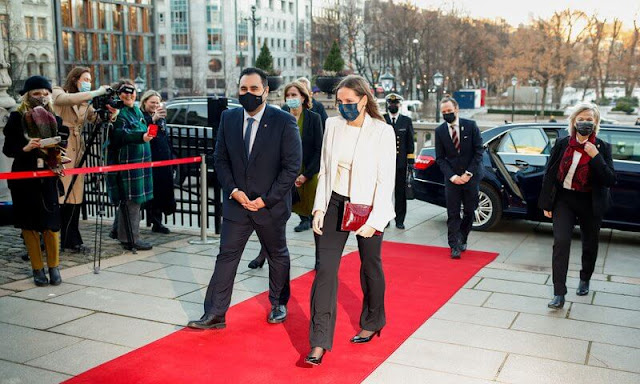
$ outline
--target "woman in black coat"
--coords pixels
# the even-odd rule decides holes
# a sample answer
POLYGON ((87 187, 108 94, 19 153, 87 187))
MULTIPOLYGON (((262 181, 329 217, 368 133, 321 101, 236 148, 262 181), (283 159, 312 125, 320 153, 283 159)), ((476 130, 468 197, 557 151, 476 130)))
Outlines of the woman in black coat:
MULTIPOLYGON (((151 223, 153 232, 168 234, 171 231, 162 223, 162 214, 169 215, 174 213, 176 209, 176 204, 174 194, 172 168, 169 166, 165 167, 153 167, 154 196, 153 200, 147 205, 147 223, 151 223)), ((147 125, 154 124, 158 126, 157 136, 151 141, 152 161, 172 160, 173 156, 171 146, 166 128, 166 111, 161 105, 161 97, 159 93, 153 90, 149 90, 143 94, 140 103, 141 109, 147 125)))
POLYGON ((589 103, 578 104, 569 119, 569 136, 557 141, 551 152, 538 204, 545 216, 553 220, 553 228, 554 240, 552 258, 554 297, 547 307, 558 310, 563 307, 567 291, 566 280, 569 261, 571 238, 576 221, 579 221, 582 241, 582 268, 580 272, 580 281, 576 294, 580 296, 588 295, 589 289, 589 282, 594 270, 597 257, 599 234, 603 217, 608 208, 610 196, 609 189, 615 182, 615 175, 610 145, 597 137, 600 121, 600 114, 596 105, 589 103))
MULTIPOLYGON (((31 263, 36 286, 58 285, 62 282, 59 270, 60 229, 61 223, 59 196, 65 192, 59 177, 45 177, 11 180, 7 181, 12 197, 14 226, 21 229, 31 263), (40 241, 41 234, 44 240, 50 281, 45 274, 40 241)), ((13 158, 12 172, 45 170, 49 169, 61 175, 63 158, 59 144, 41 145, 41 140, 58 136, 66 143, 69 131, 62 123, 62 119, 54 114, 51 107, 52 86, 46 78, 39 76, 33 76, 26 80, 24 87, 20 92, 23 100, 17 110, 11 113, 4 129, 5 141, 2 152, 7 156, 13 158)))

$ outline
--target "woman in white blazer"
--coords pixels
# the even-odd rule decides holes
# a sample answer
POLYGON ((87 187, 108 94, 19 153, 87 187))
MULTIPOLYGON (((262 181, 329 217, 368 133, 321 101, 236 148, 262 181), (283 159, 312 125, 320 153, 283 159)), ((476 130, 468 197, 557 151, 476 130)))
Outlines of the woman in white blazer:
POLYGON ((375 232, 383 232, 388 223, 395 215, 392 197, 395 183, 396 146, 394 129, 384 121, 378 110, 377 104, 366 80, 360 76, 351 75, 342 80, 337 87, 336 100, 341 115, 327 119, 323 143, 318 183, 313 211, 313 225, 316 247, 316 273, 311 292, 310 351, 305 360, 310 365, 320 365, 324 351, 332 349, 337 307, 338 272, 340 261, 349 233, 340 229, 345 201, 372 206, 372 210, 365 224, 355 232, 357 239, 361 262, 360 276, 364 297, 360 321, 361 331, 350 340, 354 343, 367 343, 386 325, 384 306, 385 281, 382 266, 381 255, 382 235, 375 232))

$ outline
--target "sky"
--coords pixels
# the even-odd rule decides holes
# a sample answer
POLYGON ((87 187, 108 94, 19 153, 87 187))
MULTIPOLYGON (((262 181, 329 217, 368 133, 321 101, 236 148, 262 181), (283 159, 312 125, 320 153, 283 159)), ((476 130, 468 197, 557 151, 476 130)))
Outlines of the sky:
MULTIPOLYGON (((418 6, 426 8, 433 8, 450 9, 452 5, 474 18, 483 18, 494 19, 499 17, 504 18, 511 26, 516 26, 522 23, 528 24, 531 19, 539 17, 548 18, 556 11, 568 8, 585 11, 589 15, 598 14, 601 18, 606 17, 611 22, 615 16, 622 20, 624 29, 632 28, 634 18, 640 25, 640 0, 537 0, 533 1, 527 0, 419 0, 408 0, 418 6)), ((400 3, 404 0, 396 0, 395 3, 400 3)))

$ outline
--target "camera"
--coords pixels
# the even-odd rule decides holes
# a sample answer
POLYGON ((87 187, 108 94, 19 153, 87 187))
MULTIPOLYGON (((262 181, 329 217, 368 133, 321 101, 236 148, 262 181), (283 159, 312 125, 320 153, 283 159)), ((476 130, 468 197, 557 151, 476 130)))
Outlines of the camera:
POLYGON ((115 90, 108 88, 107 93, 101 96, 98 96, 92 99, 91 103, 94 109, 98 111, 102 111, 107 110, 106 106, 110 106, 115 109, 121 109, 125 106, 122 100, 120 100, 115 90))

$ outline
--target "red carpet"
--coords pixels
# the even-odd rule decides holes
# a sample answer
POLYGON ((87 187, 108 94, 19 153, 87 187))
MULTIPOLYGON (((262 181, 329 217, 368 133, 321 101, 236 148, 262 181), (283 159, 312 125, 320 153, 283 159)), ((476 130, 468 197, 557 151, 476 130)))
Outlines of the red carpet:
POLYGON ((309 295, 314 273, 310 272, 292 281, 291 286, 293 294, 288 306, 289 318, 283 325, 267 325, 266 319, 270 306, 266 292, 234 306, 227 313, 227 329, 220 331, 200 331, 184 329, 97 367, 71 379, 66 383, 226 383, 360 383, 395 351, 400 345, 453 295, 480 269, 496 257, 494 253, 467 251, 460 260, 450 260, 448 248, 433 247, 383 242, 383 263, 387 283, 386 298, 387 324, 380 337, 365 345, 351 345, 348 340, 359 330, 358 323, 362 297, 359 279, 359 257, 357 252, 344 256, 341 264, 337 323, 333 351, 327 353, 320 367, 305 366, 303 360, 309 350, 309 295))

